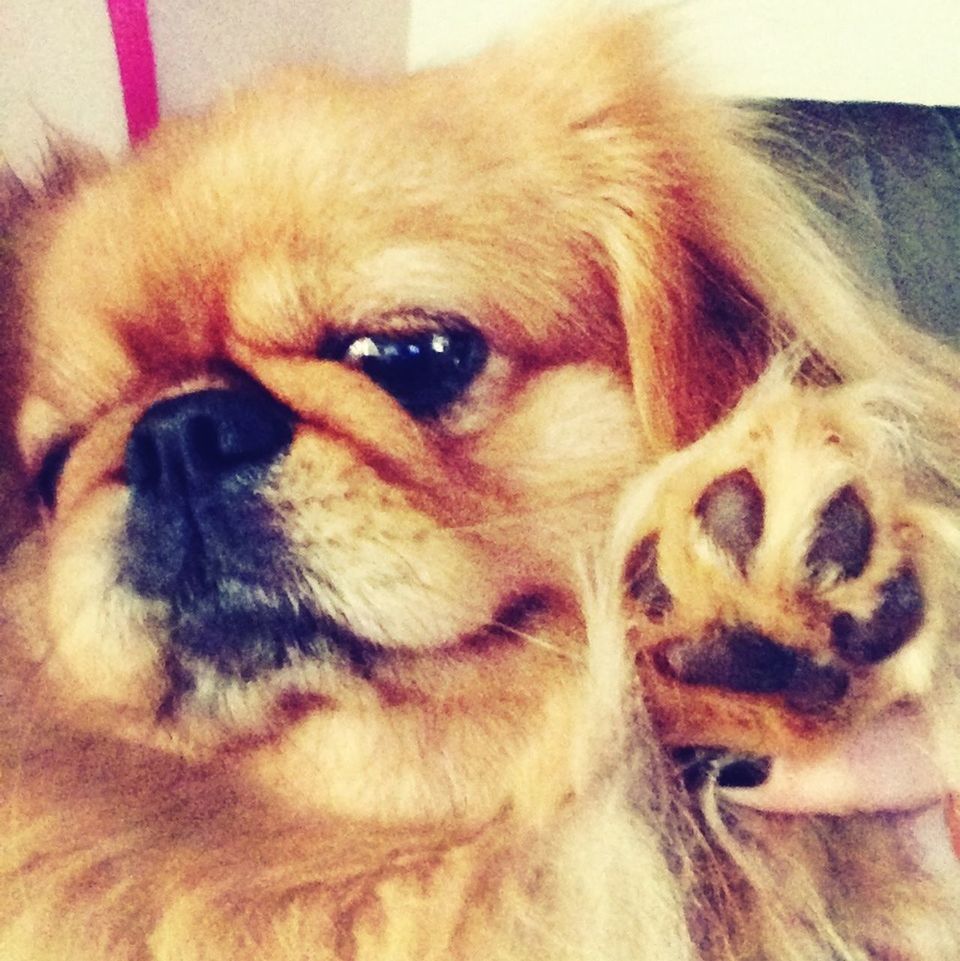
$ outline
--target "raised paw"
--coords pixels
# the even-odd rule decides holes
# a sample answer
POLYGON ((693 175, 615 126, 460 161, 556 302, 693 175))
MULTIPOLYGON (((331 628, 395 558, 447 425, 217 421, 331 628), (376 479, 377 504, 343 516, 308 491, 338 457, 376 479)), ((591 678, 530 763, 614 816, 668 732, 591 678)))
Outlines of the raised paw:
POLYGON ((842 391, 805 392, 785 386, 771 403, 747 405, 693 447, 676 455, 641 483, 625 504, 634 535, 623 569, 632 640, 654 717, 669 743, 715 745, 751 752, 799 747, 897 699, 921 695, 930 681, 939 626, 938 591, 924 511, 909 500, 896 462, 886 459, 882 427, 845 406, 842 391))

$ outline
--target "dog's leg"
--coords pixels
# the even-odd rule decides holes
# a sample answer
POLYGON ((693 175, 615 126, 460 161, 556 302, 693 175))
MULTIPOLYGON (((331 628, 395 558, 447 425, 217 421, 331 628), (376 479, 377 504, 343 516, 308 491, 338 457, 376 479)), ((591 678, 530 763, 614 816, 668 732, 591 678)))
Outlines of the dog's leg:
MULTIPOLYGON (((691 447, 669 458, 626 493, 615 537, 622 557, 631 639, 654 719, 667 743, 763 754, 813 754, 827 749, 842 733, 902 701, 921 708, 946 680, 941 666, 948 615, 949 554, 943 535, 953 522, 948 511, 933 507, 923 478, 910 469, 909 437, 897 415, 896 397, 871 384, 825 389, 797 387, 775 372, 761 382, 730 417, 691 447)), ((743 779, 762 778, 763 770, 744 768, 743 779)))

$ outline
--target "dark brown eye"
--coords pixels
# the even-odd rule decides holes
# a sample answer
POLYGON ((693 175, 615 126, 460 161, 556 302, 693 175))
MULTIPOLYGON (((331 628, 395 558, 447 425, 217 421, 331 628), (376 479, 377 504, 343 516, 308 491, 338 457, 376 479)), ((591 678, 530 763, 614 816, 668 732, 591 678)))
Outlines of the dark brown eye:
POLYGON ((481 334, 470 327, 446 327, 442 329, 404 333, 370 333, 331 338, 324 342, 319 352, 322 358, 336 360, 361 371, 393 397, 415 418, 428 418, 436 416, 458 399, 485 366, 490 349, 481 334))
POLYGON ((65 439, 54 445, 43 459, 40 468, 33 481, 32 488, 34 495, 48 510, 52 510, 56 503, 57 490, 60 478, 72 447, 72 441, 65 439))

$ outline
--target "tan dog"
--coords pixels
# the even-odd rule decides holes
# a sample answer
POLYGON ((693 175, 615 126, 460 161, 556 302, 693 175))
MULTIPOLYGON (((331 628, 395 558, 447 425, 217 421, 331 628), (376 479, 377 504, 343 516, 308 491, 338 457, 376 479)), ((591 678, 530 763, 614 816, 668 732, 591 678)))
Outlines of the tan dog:
POLYGON ((960 942, 937 889, 874 821, 784 825, 716 806, 715 792, 687 792, 644 719, 668 742, 759 753, 808 753, 898 700, 927 703, 955 689, 943 658, 957 473, 957 365, 857 293, 771 172, 742 145, 748 119, 676 89, 649 21, 618 21, 497 49, 465 65, 374 86, 313 72, 288 73, 198 119, 171 123, 123 167, 93 175, 31 218, 22 244, 26 364, 17 433, 46 518, 10 564, 4 715, 5 838, 0 893, 0 955, 5 959, 545 959, 778 958, 955 957, 960 942), (714 431, 784 347, 792 350, 714 431), (911 896, 894 899, 884 886, 909 875, 911 896))

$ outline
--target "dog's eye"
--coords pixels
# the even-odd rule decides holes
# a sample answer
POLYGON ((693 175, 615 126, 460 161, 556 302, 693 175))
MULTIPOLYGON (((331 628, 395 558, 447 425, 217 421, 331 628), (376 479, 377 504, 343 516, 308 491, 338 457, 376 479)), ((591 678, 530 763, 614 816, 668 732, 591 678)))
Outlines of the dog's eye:
POLYGON ((323 344, 319 353, 322 358, 336 360, 362 371, 379 386, 390 394, 413 416, 423 418, 435 417, 460 397, 483 368, 488 358, 489 348, 481 333, 469 328, 447 329, 394 334, 374 333, 331 338, 323 344))
POLYGON ((34 478, 32 486, 33 493, 48 510, 52 510, 56 502, 57 490, 59 481, 72 447, 72 441, 65 439, 54 445, 45 456, 37 473, 34 478))

